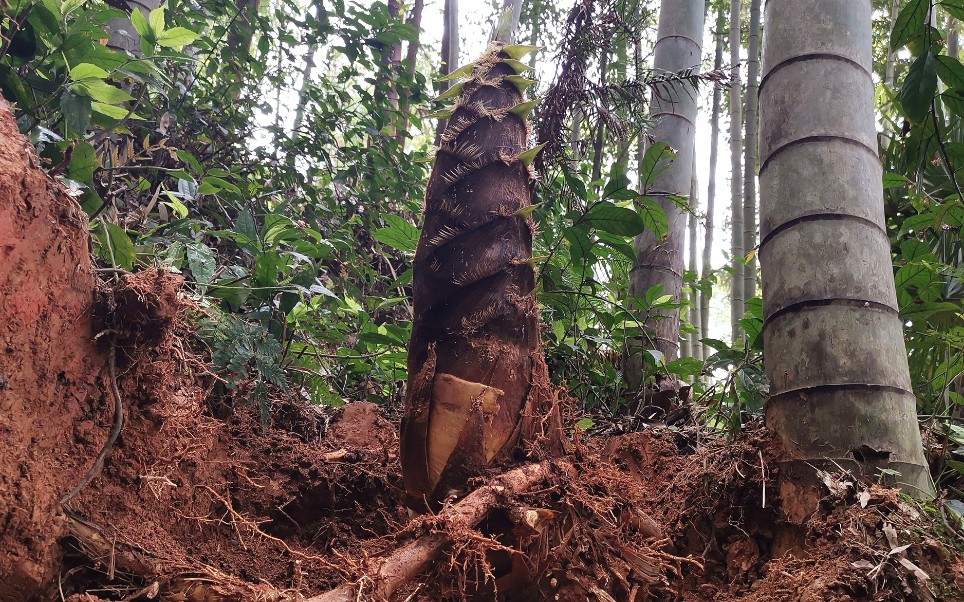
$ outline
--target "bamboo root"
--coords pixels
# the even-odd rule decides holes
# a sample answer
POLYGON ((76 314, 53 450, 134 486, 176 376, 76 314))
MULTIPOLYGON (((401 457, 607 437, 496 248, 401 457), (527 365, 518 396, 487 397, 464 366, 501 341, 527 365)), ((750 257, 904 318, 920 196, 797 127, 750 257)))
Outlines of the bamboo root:
MULTIPOLYGON (((368 583, 373 584, 373 591, 367 592, 372 599, 387 599, 402 586, 416 578, 436 560, 445 546, 452 542, 449 534, 443 531, 424 535, 398 549, 383 559, 374 576, 365 576, 353 583, 346 584, 320 595, 310 598, 305 602, 353 602, 359 598, 359 588, 368 583)), ((456 504, 441 511, 437 517, 446 524, 474 527, 506 496, 521 493, 531 489, 545 480, 549 473, 549 464, 545 462, 524 466, 507 472, 488 484, 474 491, 456 504)))

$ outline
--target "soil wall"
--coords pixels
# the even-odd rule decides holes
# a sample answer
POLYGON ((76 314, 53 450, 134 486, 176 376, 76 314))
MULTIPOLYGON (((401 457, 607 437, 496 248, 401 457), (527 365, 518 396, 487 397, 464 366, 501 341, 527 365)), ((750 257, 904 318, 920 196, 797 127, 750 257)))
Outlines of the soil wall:
POLYGON ((83 477, 109 430, 109 418, 99 382, 106 358, 96 349, 92 320, 95 279, 89 257, 88 220, 79 205, 40 168, 40 162, 31 143, 19 133, 10 106, 0 98, 0 451, 0 593, 0 600, 25 600, 39 584, 49 582, 57 564, 57 540, 63 529, 57 518, 58 500, 83 477))

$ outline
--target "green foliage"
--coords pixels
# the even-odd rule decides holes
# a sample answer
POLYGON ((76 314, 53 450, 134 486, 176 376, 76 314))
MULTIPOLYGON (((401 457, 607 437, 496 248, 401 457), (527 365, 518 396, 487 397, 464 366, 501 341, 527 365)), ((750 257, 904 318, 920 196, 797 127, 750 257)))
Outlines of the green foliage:
MULTIPOLYGON (((890 43, 894 50, 905 44, 914 57, 904 71, 899 98, 901 114, 911 124, 908 136, 891 135, 882 151, 887 222, 895 264, 895 280, 899 309, 904 320, 910 370, 922 415, 955 416, 961 401, 964 339, 964 207, 958 173, 964 165, 964 128, 964 67, 956 56, 946 55, 942 33, 929 25, 928 2, 910 2, 901 10, 890 43)), ((957 18, 964 16, 964 4, 956 0, 938 3, 941 8, 957 18)), ((884 120, 898 120, 891 106, 884 106, 884 120)))
POLYGON ((242 383, 255 383, 253 392, 263 400, 266 385, 272 385, 283 390, 287 388, 285 374, 281 367, 281 348, 277 340, 259 324, 245 322, 236 316, 214 310, 209 317, 201 319, 198 333, 212 348, 212 360, 229 389, 234 390, 242 383))
POLYGON ((389 64, 392 45, 417 40, 417 29, 388 13, 388 6, 319 2, 303 18, 304 7, 286 0, 265 4, 260 11, 242 15, 233 1, 215 0, 198 9, 179 3, 130 14, 95 1, 24 0, 3 8, 0 84, 4 96, 16 103, 20 124, 79 198, 90 215, 96 254, 106 265, 127 270, 156 266, 184 273, 198 298, 214 304, 204 333, 230 387, 245 380, 281 386, 285 376, 306 388, 316 402, 339 404, 346 399, 398 400, 410 323, 410 255, 418 235, 410 219, 418 210, 427 170, 410 159, 427 147, 419 108, 403 115, 386 92, 387 83, 415 104, 427 97, 425 75, 389 64), (300 115, 297 129, 283 126, 282 115, 293 113, 263 91, 295 88, 299 94, 293 112, 300 115), (123 23, 140 38, 129 50, 105 44, 123 23), (327 65, 321 76, 306 74, 306 60, 327 65))

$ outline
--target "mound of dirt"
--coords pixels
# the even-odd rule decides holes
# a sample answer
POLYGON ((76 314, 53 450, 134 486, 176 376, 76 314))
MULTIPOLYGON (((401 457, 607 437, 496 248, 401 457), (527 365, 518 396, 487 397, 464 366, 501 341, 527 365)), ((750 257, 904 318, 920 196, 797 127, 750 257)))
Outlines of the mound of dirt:
POLYGON ((52 581, 58 566, 58 539, 63 529, 56 519, 59 499, 82 478, 107 431, 99 427, 110 418, 105 402, 103 375, 106 357, 95 348, 92 312, 95 280, 90 261, 86 214, 58 183, 51 181, 41 169, 33 146, 20 134, 8 105, 0 98, 0 319, 0 450, 0 570, 0 600, 25 600, 28 592, 52 581))

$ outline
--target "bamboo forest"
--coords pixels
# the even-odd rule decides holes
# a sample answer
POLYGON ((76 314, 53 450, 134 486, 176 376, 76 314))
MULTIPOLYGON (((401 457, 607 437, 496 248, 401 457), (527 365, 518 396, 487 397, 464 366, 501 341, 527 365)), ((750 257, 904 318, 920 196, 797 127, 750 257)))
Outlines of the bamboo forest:
POLYGON ((0 602, 595 602, 964 601, 964 177, 964 0, 296 0, 0 0, 0 602))

